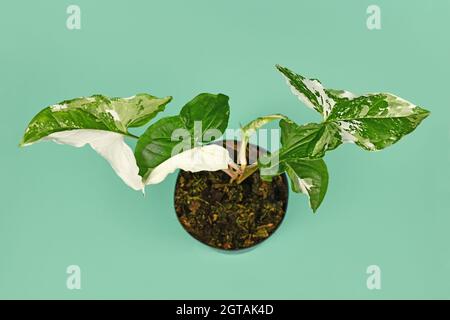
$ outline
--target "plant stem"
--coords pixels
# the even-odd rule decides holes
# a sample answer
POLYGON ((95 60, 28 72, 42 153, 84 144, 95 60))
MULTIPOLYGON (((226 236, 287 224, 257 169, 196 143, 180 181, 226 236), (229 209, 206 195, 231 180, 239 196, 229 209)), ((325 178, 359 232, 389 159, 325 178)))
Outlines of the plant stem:
POLYGON ((126 136, 131 138, 138 139, 139 139, 139 137, 130 133, 127 133, 126 136))
POLYGON ((231 181, 233 181, 237 178, 237 174, 233 171, 230 169, 223 169, 222 171, 228 175, 231 179, 231 181))
POLYGON ((242 137, 241 142, 240 149, 238 153, 238 163, 240 164, 242 172, 243 171, 245 171, 247 164, 246 153, 248 142, 248 137, 245 132, 242 137))
POLYGON ((249 177, 255 172, 258 170, 258 166, 257 163, 254 163, 254 164, 247 166, 243 172, 237 177, 236 181, 239 185, 241 183, 249 177))

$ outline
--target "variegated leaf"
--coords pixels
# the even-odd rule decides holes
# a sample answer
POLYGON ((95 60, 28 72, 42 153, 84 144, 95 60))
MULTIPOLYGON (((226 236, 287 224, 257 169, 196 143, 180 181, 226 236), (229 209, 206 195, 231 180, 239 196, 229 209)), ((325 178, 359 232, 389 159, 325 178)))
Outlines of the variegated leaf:
POLYGON ((378 94, 370 94, 353 98, 341 98, 333 109, 326 122, 329 125, 335 124, 339 127, 341 134, 342 142, 349 142, 354 143, 367 150, 371 151, 383 149, 395 143, 403 137, 411 132, 429 115, 428 111, 394 95, 386 93, 380 93, 378 94))
POLYGON ((83 129, 100 130, 115 132, 125 135, 131 135, 128 131, 128 127, 134 127, 146 124, 160 112, 164 110, 165 106, 171 101, 172 97, 161 98, 157 98, 148 94, 139 94, 129 98, 110 98, 100 95, 78 98, 61 102, 55 105, 50 106, 44 109, 35 116, 28 126, 20 145, 29 145, 53 133, 62 131, 83 129))
POLYGON ((334 100, 329 97, 326 92, 320 81, 316 79, 309 79, 302 76, 293 72, 287 68, 277 65, 277 68, 284 76, 288 85, 291 89, 292 93, 298 97, 303 103, 312 109, 322 114, 325 119, 326 119, 335 104, 334 100))
POLYGON ((138 173, 138 168, 132 150, 124 141, 124 136, 133 136, 127 128, 144 125, 165 108, 166 104, 170 102, 171 97, 159 98, 146 94, 139 94, 129 98, 109 98, 98 94, 91 97, 78 98, 61 102, 44 109, 34 117, 28 126, 20 145, 25 146, 41 141, 48 140, 77 147, 81 147, 88 144, 109 162, 115 171, 125 183, 134 189, 138 190, 143 188, 142 180, 138 173))
POLYGON ((118 133, 101 130, 80 129, 76 130, 61 131, 53 133, 41 139, 43 141, 52 141, 60 144, 64 144, 79 148, 88 144, 100 155, 109 162, 111 166, 118 176, 130 187, 135 190, 143 190, 144 186, 142 179, 138 174, 139 170, 132 149, 124 142, 124 135, 118 133))
POLYGON ((279 114, 272 114, 274 115, 269 115, 257 118, 241 128, 242 135, 246 137, 249 137, 255 133, 257 129, 261 128, 261 127, 270 122, 283 119, 287 119, 287 117, 283 115, 279 114))
POLYGON ((310 205, 314 212, 318 209, 325 195, 328 185, 328 174, 325 162, 321 159, 327 150, 337 147, 340 143, 340 139, 339 130, 331 126, 326 126, 323 124, 309 124, 300 126, 287 119, 280 120, 282 148, 272 154, 261 158, 258 163, 260 168, 261 175, 264 180, 270 180, 272 176, 286 172, 290 178, 293 191, 303 193, 309 196, 310 205))
POLYGON ((144 183, 147 185, 160 183, 165 179, 168 174, 173 173, 176 169, 181 169, 185 171, 195 172, 204 171, 214 171, 227 169, 229 164, 234 163, 230 156, 228 150, 221 146, 213 144, 209 145, 198 147, 182 152, 173 156, 160 164, 154 169, 153 169, 144 183))
MULTIPOLYGON (((332 135, 334 140, 336 128, 340 133, 340 143, 352 142, 369 151, 382 149, 393 144, 412 131, 429 115, 428 111, 392 94, 386 93, 379 93, 357 96, 347 91, 341 90, 326 89, 316 80, 308 79, 291 71, 286 68, 278 66, 279 70, 288 80, 290 86, 294 88, 295 93, 300 96, 302 101, 323 115, 325 128, 324 133, 332 135)), ((335 141, 330 144, 335 146, 335 141)))

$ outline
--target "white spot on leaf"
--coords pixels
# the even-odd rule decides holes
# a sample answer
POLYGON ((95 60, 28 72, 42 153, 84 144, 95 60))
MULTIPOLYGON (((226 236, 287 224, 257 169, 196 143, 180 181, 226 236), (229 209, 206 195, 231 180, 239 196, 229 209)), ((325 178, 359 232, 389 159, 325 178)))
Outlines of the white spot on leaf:
POLYGON ((375 145, 371 142, 369 140, 365 139, 366 140, 362 140, 362 144, 368 149, 374 151, 372 150, 376 150, 376 149, 375 145))
POLYGON ((339 95, 340 98, 345 98, 351 100, 357 97, 357 95, 356 95, 351 92, 343 90, 339 95))
POLYGON ((310 91, 318 98, 319 102, 323 109, 323 115, 325 119, 327 118, 335 104, 335 101, 329 97, 328 96, 325 91, 324 88, 321 83, 317 80, 304 79, 303 81, 305 85, 308 89, 310 91))
POLYGON ((341 128, 340 127, 340 132, 341 138, 343 143, 355 143, 357 139, 356 138, 356 137, 341 128))
POLYGON ((309 197, 309 193, 313 185, 312 179, 307 179, 309 178, 303 179, 299 178, 298 180, 300 189, 302 193, 308 195, 309 197))
MULTIPOLYGON (((324 88, 321 83, 317 80, 313 80, 304 78, 302 81, 308 91, 310 91, 316 98, 318 103, 321 107, 323 111, 323 117, 326 119, 329 115, 335 104, 335 101, 329 97, 326 93, 324 88)), ((290 88, 292 93, 302 102, 307 106, 313 110, 320 111, 316 105, 303 93, 299 91, 296 87, 292 85, 291 81, 288 77, 283 74, 287 84, 290 88)))
POLYGON ((109 109, 105 111, 109 114, 110 114, 115 121, 119 122, 121 121, 120 117, 116 111, 112 109, 109 109))
POLYGON ((56 112, 64 110, 68 108, 68 105, 66 104, 58 104, 51 106, 51 108, 52 112, 56 112))
POLYGON ((359 122, 355 121, 340 121, 338 122, 340 131, 341 138, 343 143, 355 143, 357 140, 356 136, 354 135, 357 131, 359 128, 359 122))
POLYGON ((289 79, 289 78, 284 75, 283 76, 285 77, 287 85, 288 85, 292 93, 302 102, 308 107, 314 110, 316 110, 316 108, 306 96, 301 92, 296 89, 291 83, 289 79))

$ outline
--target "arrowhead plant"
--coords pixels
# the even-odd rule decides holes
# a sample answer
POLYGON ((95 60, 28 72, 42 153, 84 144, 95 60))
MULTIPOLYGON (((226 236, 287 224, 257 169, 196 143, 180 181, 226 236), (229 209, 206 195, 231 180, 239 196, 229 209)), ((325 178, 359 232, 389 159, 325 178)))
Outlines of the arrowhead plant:
POLYGON ((313 79, 308 79, 284 67, 277 65, 278 69, 284 77, 293 94, 308 107, 321 114, 323 121, 319 123, 314 123, 299 125, 289 120, 280 120, 282 148, 276 153, 279 163, 277 174, 284 171, 289 175, 293 192, 299 192, 309 195, 311 209, 315 212, 323 200, 328 184, 328 175, 325 163, 322 159, 327 151, 332 150, 345 143, 353 143, 368 151, 374 151, 383 149, 397 142, 404 136, 410 133, 429 115, 428 111, 390 93, 372 93, 358 96, 347 91, 324 88, 320 81, 313 79))
POLYGON ((111 98, 99 95, 68 100, 46 107, 33 118, 27 128, 20 144, 26 146, 41 141, 52 141, 77 147, 89 145, 110 163, 113 169, 128 186, 136 190, 144 190, 146 186, 159 183, 169 174, 178 169, 192 172, 221 170, 230 176, 229 184, 240 184, 258 170, 263 180, 270 181, 276 176, 286 173, 290 180, 292 192, 307 194, 311 208, 315 212, 322 202, 327 190, 329 177, 324 158, 327 152, 335 149, 345 143, 352 143, 367 151, 377 151, 392 145, 411 132, 429 115, 428 111, 390 93, 371 93, 358 96, 347 91, 325 88, 319 80, 307 78, 281 66, 277 66, 294 95, 305 105, 321 115, 322 120, 318 123, 298 124, 281 114, 273 114, 257 118, 240 129, 241 143, 235 160, 223 146, 213 142, 222 138, 228 126, 230 111, 227 95, 204 93, 200 94, 184 105, 178 115, 163 117, 153 122, 158 114, 164 111, 172 97, 159 98, 149 94, 138 94, 129 98, 111 98), (245 153, 250 139, 258 129, 272 121, 279 121, 280 139, 281 148, 271 153, 267 153, 250 164, 245 153), (150 125, 140 137, 132 133, 130 129, 150 125), (137 139, 134 152, 124 138, 137 139))

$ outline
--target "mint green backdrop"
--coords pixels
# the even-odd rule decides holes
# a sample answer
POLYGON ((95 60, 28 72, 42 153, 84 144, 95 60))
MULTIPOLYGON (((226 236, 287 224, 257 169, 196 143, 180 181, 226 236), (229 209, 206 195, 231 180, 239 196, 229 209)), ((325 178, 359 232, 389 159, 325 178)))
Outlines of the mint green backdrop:
POLYGON ((324 1, 210 1, 204 0, 166 1, 10 1, 1 1, 0 20, 0 99, 2 148, 0 162, 0 298, 370 298, 450 298, 450 216, 449 171, 450 109, 447 97, 450 71, 450 1, 372 0, 324 1), (321 79, 325 85, 358 93, 382 91, 393 92, 432 111, 431 116, 411 135, 382 152, 369 153, 348 144, 327 155, 330 174, 330 185, 326 199, 316 216, 311 213, 305 197, 291 194, 286 220, 272 238, 254 250, 243 254, 223 254, 196 242, 179 226, 172 203, 175 174, 159 185, 148 188, 146 197, 126 187, 102 158, 89 148, 76 149, 51 143, 43 143, 21 150, 17 145, 30 118, 44 107, 68 98, 97 93, 113 96, 129 96, 139 92, 175 96, 165 115, 175 115, 183 104, 199 92, 221 92, 231 96, 231 128, 261 115, 281 112, 300 122, 320 119, 294 98, 273 66, 278 62, 300 73, 321 79), (382 30, 369 31, 366 26, 366 10, 369 4, 380 5, 382 17, 382 30), (71 3, 81 7, 82 30, 69 31, 66 27, 66 8, 71 3), (382 270, 382 290, 369 291, 366 286, 366 267, 377 264, 382 270), (79 264, 82 272, 82 290, 66 289, 66 267, 79 264))

